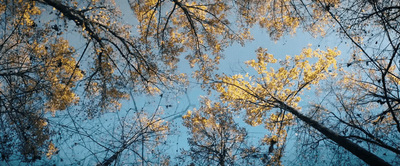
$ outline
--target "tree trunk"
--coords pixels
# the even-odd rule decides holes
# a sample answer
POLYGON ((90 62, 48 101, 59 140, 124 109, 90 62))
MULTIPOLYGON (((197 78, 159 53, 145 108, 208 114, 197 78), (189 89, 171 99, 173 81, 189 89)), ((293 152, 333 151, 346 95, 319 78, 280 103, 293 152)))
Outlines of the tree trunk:
POLYGON ((389 166, 391 165, 379 157, 360 146, 335 132, 324 126, 318 122, 304 115, 297 110, 291 107, 280 101, 276 101, 279 105, 279 107, 291 113, 304 122, 312 127, 317 130, 329 139, 333 141, 353 154, 362 160, 366 163, 370 165, 385 166, 389 166))

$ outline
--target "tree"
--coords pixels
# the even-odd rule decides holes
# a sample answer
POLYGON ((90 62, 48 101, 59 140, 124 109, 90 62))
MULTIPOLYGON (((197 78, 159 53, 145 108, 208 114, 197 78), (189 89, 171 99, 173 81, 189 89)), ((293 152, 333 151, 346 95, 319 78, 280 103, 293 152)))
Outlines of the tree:
POLYGON ((382 156, 381 151, 389 151, 395 155, 399 155, 397 144, 398 132, 389 132, 397 129, 398 123, 397 94, 393 94, 396 90, 398 77, 395 59, 399 45, 393 39, 398 36, 395 26, 398 22, 396 15, 392 12, 398 10, 396 2, 354 1, 339 3, 339 1, 316 1, 315 6, 319 6, 322 12, 327 16, 330 24, 338 26, 338 31, 354 45, 354 55, 346 66, 358 72, 349 72, 342 68, 335 74, 339 74, 339 80, 325 88, 329 92, 324 100, 313 104, 308 115, 313 115, 312 118, 305 116, 296 105, 300 100, 301 92, 312 84, 321 83, 321 79, 329 79, 334 80, 334 73, 329 68, 329 63, 333 57, 329 54, 322 55, 326 60, 319 59, 316 64, 312 66, 304 62, 298 62, 309 53, 303 51, 302 55, 292 58, 288 57, 281 61, 281 68, 277 71, 271 70, 267 71, 266 64, 277 62, 270 54, 258 55, 258 62, 250 61, 246 63, 255 69, 259 75, 254 77, 249 76, 235 75, 230 77, 224 76, 220 77, 215 87, 221 94, 221 98, 239 108, 246 109, 250 123, 260 123, 266 119, 273 117, 270 110, 274 108, 280 111, 279 116, 287 112, 293 115, 307 125, 322 133, 315 141, 319 139, 329 139, 352 153, 367 163, 372 165, 389 163, 371 152, 365 145, 372 146, 381 149, 375 152, 382 156), (368 47, 379 43, 375 39, 380 39, 383 47, 368 47), (370 37, 365 44, 363 37, 370 37), (389 135, 383 139, 382 135, 389 135), (244 93, 248 95, 236 95, 244 93))
POLYGON ((198 110, 188 111, 186 115, 183 116, 184 126, 188 128, 190 137, 188 141, 190 148, 189 150, 183 152, 183 155, 191 157, 193 163, 196 163, 202 165, 218 165, 222 166, 227 165, 249 164, 253 165, 257 163, 262 165, 262 160, 264 161, 268 154, 260 152, 261 147, 256 148, 250 145, 246 140, 248 136, 245 128, 239 126, 233 117, 238 114, 230 110, 230 108, 217 102, 213 102, 209 99, 203 98, 201 102, 202 106, 198 110))
MULTIPOLYGON (((399 35, 384 27, 388 24, 376 24, 370 27, 366 26, 362 27, 364 32, 366 37, 361 41, 354 40, 356 31, 351 28, 356 27, 362 28, 357 23, 351 22, 350 29, 342 28, 348 23, 337 20, 345 36, 349 38, 358 52, 352 55, 351 59, 343 65, 345 72, 341 73, 339 78, 333 80, 322 89, 327 93, 320 93, 325 96, 323 101, 315 103, 309 115, 317 115, 318 121, 329 122, 324 125, 334 129, 343 136, 366 147, 391 163, 396 166, 399 162, 396 158, 399 154, 398 141, 399 134, 397 129, 398 113, 397 93, 398 81, 397 63, 393 54, 397 54, 397 48, 392 45, 395 41, 390 42, 391 38, 399 35), (369 28, 383 27, 381 32, 369 29, 369 28), (386 41, 378 44, 377 39, 380 38, 386 41), (389 103, 386 102, 385 94, 389 97, 389 103), (375 33, 366 33, 366 31, 375 33), (378 33, 378 36, 372 34, 378 33), (354 72, 348 71, 353 70, 354 72)), ((313 141, 316 142, 324 139, 324 137, 314 135, 313 141)), ((363 13, 369 19, 373 14, 371 14, 363 13)), ((387 4, 381 3, 383 9, 387 4)), ((362 4, 369 6, 368 2, 362 4)), ((392 15, 386 14, 390 17, 392 15)))
MULTIPOLYGON (((325 88, 328 93, 323 105, 319 111, 324 110, 321 117, 331 117, 337 120, 330 124, 343 134, 342 135, 356 142, 382 150, 375 150, 382 156, 389 159, 388 155, 397 156, 399 153, 397 144, 398 132, 398 104, 397 99, 398 76, 397 67, 398 41, 392 40, 399 37, 397 14, 399 3, 388 1, 348 1, 336 6, 330 9, 328 3, 320 3, 319 6, 327 8, 326 13, 328 13, 341 34, 351 43, 353 47, 352 56, 345 65, 346 70, 338 80, 334 81, 335 85, 329 85, 325 88)), ((392 161, 395 165, 399 163, 395 158, 392 161)), ((320 119, 324 122, 324 118, 320 119)))
MULTIPOLYGON (((299 111, 302 108, 298 106, 298 102, 301 100, 300 95, 304 89, 310 89, 312 84, 317 84, 321 81, 335 75, 329 71, 336 69, 336 62, 334 58, 340 54, 338 51, 329 49, 326 52, 321 50, 313 51, 309 48, 303 50, 302 54, 292 57, 287 56, 285 60, 281 61, 282 67, 276 72, 272 67, 269 72, 266 65, 278 62, 272 55, 267 53, 262 49, 258 49, 258 61, 252 60, 247 62, 248 65, 254 68, 261 77, 254 77, 247 75, 244 78, 242 75, 226 76, 219 77, 220 81, 215 84, 215 89, 221 93, 221 99, 237 110, 245 109, 247 113, 247 122, 253 125, 257 125, 264 122, 267 129, 271 130, 272 136, 278 135, 292 124, 293 116, 315 129, 326 137, 352 153, 367 163, 372 165, 377 164, 384 164, 389 165, 387 162, 345 137, 321 124, 313 118, 308 117, 299 111), (319 58, 314 64, 310 64, 308 59, 314 57, 319 58), (272 109, 277 109, 276 113, 272 109)), ((277 142, 282 141, 278 138, 277 142)))
POLYGON ((73 57, 74 49, 68 45, 68 41, 61 37, 57 38, 55 32, 50 29, 44 29, 37 27, 32 18, 41 14, 40 8, 36 7, 34 2, 25 3, 7 3, 2 1, 0 6, 2 18, 1 24, 2 28, 0 49, 2 57, 1 60, 1 118, 2 132, 0 138, 4 144, 2 144, 2 159, 7 160, 15 153, 20 153, 25 161, 30 161, 38 159, 45 154, 51 155, 54 146, 49 139, 49 132, 48 123, 45 117, 45 112, 49 112, 54 113, 56 110, 63 109, 77 102, 77 97, 72 90, 74 83, 82 78, 81 70, 75 67, 76 62, 73 57), (46 38, 40 37, 46 33, 46 38))

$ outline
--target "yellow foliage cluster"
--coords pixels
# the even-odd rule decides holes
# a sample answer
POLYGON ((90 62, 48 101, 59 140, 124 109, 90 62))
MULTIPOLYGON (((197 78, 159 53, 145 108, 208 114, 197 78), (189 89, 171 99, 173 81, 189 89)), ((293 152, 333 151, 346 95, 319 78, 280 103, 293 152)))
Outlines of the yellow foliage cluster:
POLYGON ((64 110, 70 105, 78 102, 79 98, 75 94, 71 88, 75 87, 75 82, 83 78, 83 74, 79 68, 77 68, 77 63, 74 57, 74 49, 69 45, 68 41, 61 38, 59 38, 56 42, 52 43, 46 40, 42 41, 40 44, 35 41, 31 46, 37 59, 39 59, 43 64, 39 70, 40 71, 40 76, 50 83, 50 89, 44 92, 50 97, 48 101, 45 105, 47 106, 47 110, 52 112, 54 114, 58 110, 64 110))
MULTIPOLYGON (((31 18, 31 16, 36 15, 40 15, 41 13, 40 9, 35 5, 35 1, 31 1, 31 3, 24 3, 26 6, 23 7, 28 10, 25 10, 25 12, 23 12, 23 20, 25 21, 21 22, 21 25, 24 25, 25 24, 29 26, 32 26, 34 22, 33 21, 31 18)), ((20 1, 19 3, 23 3, 22 2, 21 0, 20 1)))
POLYGON ((135 13, 139 23, 137 27, 141 43, 147 44, 149 50, 159 48, 161 48, 162 52, 163 63, 175 69, 176 65, 179 60, 178 56, 185 52, 191 52, 184 58, 188 60, 191 67, 198 67, 198 70, 192 75, 197 79, 207 82, 210 78, 211 72, 215 70, 218 63, 222 56, 222 50, 235 41, 243 42, 246 39, 250 39, 248 30, 241 30, 236 33, 229 27, 231 24, 228 19, 228 14, 231 9, 228 2, 223 0, 213 1, 210 0, 206 1, 172 1, 168 2, 164 1, 146 1, 132 2, 131 7, 135 13), (166 8, 166 17, 158 18, 161 13, 160 8, 166 8), (151 38, 151 36, 156 36, 156 39, 151 38))
POLYGON ((335 73, 329 71, 337 69, 335 57, 341 53, 335 49, 328 49, 327 51, 315 50, 314 51, 310 48, 303 49, 302 53, 293 57, 287 56, 285 60, 281 61, 282 66, 276 71, 272 66, 268 71, 267 66, 278 62, 272 55, 267 53, 265 49, 257 49, 257 60, 251 60, 246 62, 246 64, 254 68, 259 75, 254 77, 248 75, 247 73, 245 76, 241 75, 235 75, 231 77, 225 76, 220 77, 221 83, 216 85, 216 90, 222 93, 221 98, 228 101, 233 100, 238 100, 244 102, 252 102, 250 103, 262 102, 256 104, 270 107, 274 105, 269 101, 277 100, 287 102, 291 107, 298 108, 297 104, 300 100, 298 94, 305 88, 309 89, 311 84, 316 84, 321 80, 325 79, 330 76, 334 76, 335 73), (314 63, 310 63, 310 61, 315 61, 314 63))
POLYGON ((296 33, 296 31, 302 23, 305 29, 315 35, 320 35, 324 36, 326 32, 325 33, 326 26, 332 23, 330 17, 329 12, 326 6, 333 8, 337 8, 341 4, 340 0, 318 0, 312 2, 300 0, 278 0, 280 1, 272 0, 246 0, 237 2, 239 7, 239 14, 243 16, 243 21, 249 25, 253 25, 258 23, 260 27, 267 29, 272 39, 277 40, 283 36, 283 35, 296 33), (304 13, 299 13, 299 11, 303 11, 304 13))
POLYGON ((164 131, 168 130, 168 125, 166 125, 166 121, 163 120, 159 118, 153 118, 149 119, 148 117, 142 117, 140 120, 140 121, 142 125, 147 127, 152 131, 157 132, 164 131))
POLYGON ((50 143, 48 147, 48 152, 46 153, 46 157, 50 159, 58 150, 58 147, 57 149, 53 143, 50 143))
MULTIPOLYGON (((15 3, 19 7, 15 9, 12 11, 15 16, 14 20, 10 20, 8 21, 13 21, 13 24, 16 25, 23 25, 32 26, 34 23, 32 16, 36 16, 41 14, 41 12, 40 8, 36 6, 36 2, 34 1, 24 2, 26 1, 20 0, 13 0, 12 4, 13 3, 15 3)), ((7 7, 7 3, 4 2, 4 0, 1 0, 0 3, 0 15, 2 15, 6 13, 6 10, 10 10, 7 7)))
MULTIPOLYGON (((229 128, 234 126, 233 115, 237 114, 235 113, 227 107, 218 102, 211 102, 209 98, 202 97, 201 101, 202 105, 200 109, 189 110, 186 115, 183 115, 184 125, 190 129, 191 129, 191 133, 211 132, 222 132, 222 130, 231 130, 235 131, 235 128, 229 128)), ((240 141, 244 138, 240 137, 240 141)))
POLYGON ((152 138, 153 139, 155 144, 159 144, 160 143, 167 138, 167 133, 169 130, 169 123, 160 117, 160 115, 164 112, 159 112, 152 114, 154 115, 149 115, 146 113, 139 115, 138 119, 140 124, 139 127, 140 132, 148 139, 152 138))
POLYGON ((183 116, 183 125, 190 130, 190 134, 189 143, 192 147, 192 153, 195 155, 207 156, 210 158, 218 158, 218 156, 225 156, 223 160, 237 160, 239 159, 234 157, 235 153, 245 141, 245 137, 248 135, 244 128, 239 127, 235 121, 234 116, 238 114, 232 109, 228 106, 223 103, 217 102, 212 102, 209 98, 202 97, 201 103, 201 107, 198 109, 189 110, 186 115, 183 116), (198 155, 198 152, 203 153, 198 155))
MULTIPOLYGON (((277 101, 282 102, 296 109, 302 109, 298 104, 301 99, 300 95, 304 89, 310 89, 312 84, 318 84, 320 81, 336 75, 334 71, 337 67, 335 58, 341 53, 336 48, 325 51, 308 48, 303 49, 301 54, 291 57, 287 55, 285 60, 280 60, 278 70, 275 70, 278 60, 272 55, 268 53, 266 49, 261 48, 257 50, 257 60, 251 60, 246 62, 247 65, 255 69, 258 75, 254 76, 247 75, 219 76, 219 83, 214 84, 214 88, 221 94, 220 97, 222 101, 229 103, 229 106, 237 110, 246 110, 247 116, 246 122, 252 125, 266 124, 265 128, 271 131, 272 135, 276 135, 279 137, 286 137, 284 126, 292 125, 293 115, 282 110, 278 113, 270 112, 274 108, 281 108, 277 101)), ((268 138, 266 141, 272 139, 268 138)))

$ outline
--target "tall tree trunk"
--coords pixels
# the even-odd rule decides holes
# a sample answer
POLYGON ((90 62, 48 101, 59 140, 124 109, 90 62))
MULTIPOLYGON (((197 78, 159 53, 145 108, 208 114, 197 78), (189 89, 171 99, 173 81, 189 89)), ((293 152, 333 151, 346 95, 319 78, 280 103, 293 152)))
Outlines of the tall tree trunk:
POLYGON ((318 122, 304 115, 297 110, 287 105, 283 102, 279 101, 276 102, 279 104, 279 107, 291 113, 304 122, 312 127, 317 130, 329 139, 333 141, 353 154, 362 160, 366 163, 370 165, 383 166, 389 166, 391 165, 379 157, 360 146, 335 132, 324 126, 318 122))

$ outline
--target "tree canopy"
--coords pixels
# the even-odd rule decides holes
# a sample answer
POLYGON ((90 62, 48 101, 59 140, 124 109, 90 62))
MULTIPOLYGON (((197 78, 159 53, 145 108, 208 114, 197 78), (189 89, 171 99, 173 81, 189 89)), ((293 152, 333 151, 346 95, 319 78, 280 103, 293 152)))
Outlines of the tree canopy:
POLYGON ((296 132, 299 156, 298 161, 307 164, 323 164, 328 160, 337 164, 358 164, 364 162, 370 165, 400 165, 400 105, 400 73, 399 69, 400 25, 400 2, 388 0, 247 0, 240 1, 222 0, 82 0, 61 1, 57 0, 0 0, 0 131, 1 162, 11 164, 15 162, 31 162, 58 163, 64 160, 60 157, 55 161, 51 157, 68 156, 70 164, 109 165, 113 163, 141 165, 167 165, 176 163, 168 152, 168 137, 175 134, 178 127, 173 125, 174 119, 181 117, 189 133, 188 146, 179 157, 189 156, 189 161, 181 164, 216 164, 223 165, 250 164, 281 165, 286 152, 290 131, 296 132), (218 73, 220 61, 230 57, 223 52, 236 42, 245 48, 247 43, 253 39, 253 29, 266 31, 270 40, 277 41, 290 35, 295 36, 300 30, 317 38, 333 35, 344 42, 348 50, 340 50, 334 45, 323 49, 304 43, 304 49, 296 55, 272 55, 265 46, 255 50, 256 59, 244 62, 247 67, 242 73, 218 73), (184 109, 170 103, 186 93, 192 84, 199 84, 208 95, 201 100, 199 109, 184 109), (263 125, 266 130, 258 145, 249 143, 247 129, 240 124, 240 119, 252 126, 263 125), (314 156, 324 153, 342 154, 326 159, 314 156), (74 156, 74 150, 83 152, 82 156, 74 156), (180 70, 186 65, 192 69, 186 71, 180 70), (63 149, 75 149, 68 152, 63 149))

